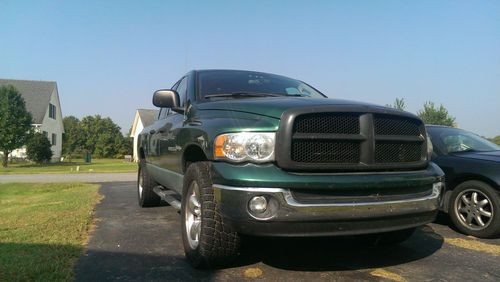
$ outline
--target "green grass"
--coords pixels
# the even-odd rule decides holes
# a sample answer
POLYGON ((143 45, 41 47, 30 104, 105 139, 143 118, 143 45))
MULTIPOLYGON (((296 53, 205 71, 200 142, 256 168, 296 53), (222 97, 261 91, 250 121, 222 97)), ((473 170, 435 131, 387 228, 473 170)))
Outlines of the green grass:
POLYGON ((72 279, 74 264, 81 254, 87 241, 92 224, 92 214, 94 206, 99 200, 98 185, 88 184, 67 183, 63 184, 0 184, 0 281, 67 281, 72 279))
POLYGON ((6 168, 0 167, 0 174, 27 174, 50 173, 86 173, 90 172, 99 173, 108 173, 131 172, 137 171, 137 164, 132 162, 126 162, 121 159, 93 159, 91 164, 86 163, 82 160, 72 160, 72 162, 67 162, 44 164, 33 164, 29 163, 15 164, 17 163, 11 164, 6 168), (79 172, 77 172, 77 167, 79 167, 79 172))

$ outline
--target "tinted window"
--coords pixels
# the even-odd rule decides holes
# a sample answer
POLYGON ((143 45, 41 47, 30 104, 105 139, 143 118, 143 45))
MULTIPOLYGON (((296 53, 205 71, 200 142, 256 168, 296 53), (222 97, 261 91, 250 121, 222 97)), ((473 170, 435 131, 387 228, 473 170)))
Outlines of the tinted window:
POLYGON ((287 95, 297 95, 318 98, 324 98, 323 95, 308 85, 300 81, 282 76, 264 73, 245 71, 235 71, 215 70, 213 71, 204 71, 200 72, 198 77, 199 83, 199 89, 201 96, 216 94, 226 94, 243 92, 247 93, 269 93, 287 95))
POLYGON ((180 107, 183 107, 186 99, 187 91, 187 77, 184 77, 180 82, 176 90, 178 92, 180 100, 180 107))
POLYGON ((431 127, 427 129, 431 136, 433 144, 439 144, 442 150, 447 153, 452 153, 468 151, 490 151, 499 150, 500 147, 479 136, 475 134, 461 129, 453 128, 435 128, 431 127))

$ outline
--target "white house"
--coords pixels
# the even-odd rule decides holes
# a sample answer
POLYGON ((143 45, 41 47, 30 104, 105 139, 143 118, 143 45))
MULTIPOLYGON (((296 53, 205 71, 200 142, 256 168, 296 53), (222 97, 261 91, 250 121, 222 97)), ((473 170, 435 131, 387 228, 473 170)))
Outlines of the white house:
MULTIPOLYGON (((37 132, 43 133, 51 143, 53 154, 52 161, 59 161, 61 157, 62 143, 62 135, 64 131, 60 101, 56 82, 50 81, 16 80, 6 79, 0 79, 0 86, 8 85, 12 85, 19 91, 25 102, 27 110, 31 113, 33 120, 33 126, 37 132)), ((26 149, 23 147, 12 152, 10 156, 16 158, 26 158, 26 149)))
POLYGON ((157 119, 160 110, 144 109, 137 109, 135 115, 131 131, 130 137, 134 137, 133 148, 133 159, 136 163, 139 159, 137 149, 138 136, 144 128, 154 123, 157 119))

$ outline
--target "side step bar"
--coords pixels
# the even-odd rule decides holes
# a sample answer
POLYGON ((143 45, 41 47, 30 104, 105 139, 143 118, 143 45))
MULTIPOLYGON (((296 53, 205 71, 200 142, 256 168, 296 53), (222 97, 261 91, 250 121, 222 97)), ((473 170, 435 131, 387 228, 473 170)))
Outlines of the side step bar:
POLYGON ((161 199, 165 201, 171 206, 180 211, 181 209, 181 202, 174 197, 176 194, 175 192, 166 189, 161 186, 157 186, 153 188, 153 190, 161 199))

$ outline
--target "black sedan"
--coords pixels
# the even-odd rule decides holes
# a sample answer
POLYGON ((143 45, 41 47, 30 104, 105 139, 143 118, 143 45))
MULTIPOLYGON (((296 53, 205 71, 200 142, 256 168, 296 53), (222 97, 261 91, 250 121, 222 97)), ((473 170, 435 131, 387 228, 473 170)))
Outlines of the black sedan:
POLYGON ((442 126, 428 125, 427 130, 434 147, 433 160, 445 173, 447 190, 444 197, 442 209, 449 214, 455 226, 463 233, 483 238, 490 238, 500 235, 500 147, 473 133, 461 129, 442 126))

